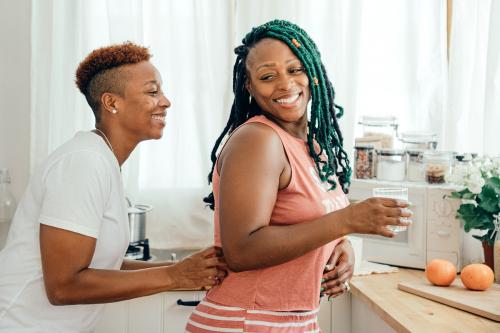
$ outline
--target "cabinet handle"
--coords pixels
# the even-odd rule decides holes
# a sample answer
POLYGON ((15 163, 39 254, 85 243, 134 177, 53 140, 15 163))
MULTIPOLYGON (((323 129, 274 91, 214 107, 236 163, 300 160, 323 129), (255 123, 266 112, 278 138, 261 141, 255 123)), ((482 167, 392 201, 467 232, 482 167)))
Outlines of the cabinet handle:
POLYGON ((197 306, 200 302, 201 301, 183 301, 182 299, 178 299, 177 301, 177 305, 184 306, 193 306, 193 307, 197 306))

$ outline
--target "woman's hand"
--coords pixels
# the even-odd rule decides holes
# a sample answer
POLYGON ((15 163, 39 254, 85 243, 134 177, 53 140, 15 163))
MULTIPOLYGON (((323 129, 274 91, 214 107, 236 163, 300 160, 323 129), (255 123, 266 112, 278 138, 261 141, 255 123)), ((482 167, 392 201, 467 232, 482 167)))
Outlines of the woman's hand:
POLYGON ((413 214, 411 210, 408 209, 409 203, 405 201, 395 199, 387 198, 372 197, 358 203, 354 203, 345 208, 345 219, 350 233, 376 234, 386 237, 394 237, 395 233, 386 227, 390 225, 399 226, 409 226, 412 222, 410 218, 413 214))
POLYGON ((170 267, 174 272, 174 278, 178 287, 183 289, 196 288, 200 288, 208 286, 212 286, 221 282, 226 275, 227 271, 227 267, 222 253, 222 249, 218 247, 209 247, 183 259, 170 267))
POLYGON ((348 284, 353 274, 355 259, 354 252, 350 242, 346 240, 342 240, 334 249, 327 263, 323 277, 321 287, 321 296, 328 295, 329 299, 337 296, 349 290, 348 284))

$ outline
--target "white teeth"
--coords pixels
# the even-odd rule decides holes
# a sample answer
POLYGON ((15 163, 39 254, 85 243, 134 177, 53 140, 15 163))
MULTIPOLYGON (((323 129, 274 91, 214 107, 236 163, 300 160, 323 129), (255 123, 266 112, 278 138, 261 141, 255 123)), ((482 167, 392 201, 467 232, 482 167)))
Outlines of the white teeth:
POLYGON ((153 115, 150 117, 154 120, 163 121, 165 121, 165 116, 159 115, 153 115))
POLYGON ((290 104, 294 102, 299 98, 299 94, 297 94, 285 99, 277 99, 276 101, 280 104, 290 104))

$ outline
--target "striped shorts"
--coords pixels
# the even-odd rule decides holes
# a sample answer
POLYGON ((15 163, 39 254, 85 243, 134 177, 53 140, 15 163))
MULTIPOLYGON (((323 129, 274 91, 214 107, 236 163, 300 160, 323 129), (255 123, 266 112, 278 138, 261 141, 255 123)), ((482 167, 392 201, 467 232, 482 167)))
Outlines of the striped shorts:
POLYGON ((242 308, 219 305, 205 299, 195 308, 188 321, 185 332, 192 333, 234 332, 285 333, 320 333, 317 317, 319 309, 305 312, 282 312, 262 310, 247 310, 242 308))

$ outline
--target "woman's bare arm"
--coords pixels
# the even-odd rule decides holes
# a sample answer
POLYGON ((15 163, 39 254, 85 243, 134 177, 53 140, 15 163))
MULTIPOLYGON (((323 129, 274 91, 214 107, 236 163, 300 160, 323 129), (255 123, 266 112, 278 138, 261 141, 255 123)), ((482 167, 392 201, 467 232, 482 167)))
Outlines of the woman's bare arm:
POLYGON ((214 256, 215 249, 209 249, 187 258, 174 265, 168 266, 127 271, 119 270, 106 270, 89 268, 95 248, 96 240, 90 237, 62 229, 40 224, 40 246, 44 279, 46 292, 50 302, 55 305, 104 303, 124 300, 179 288, 196 288, 204 286, 214 285, 217 281, 216 277, 224 274, 215 267, 225 265, 220 259, 214 256))
POLYGON ((390 199, 373 198, 323 216, 312 221, 284 226, 268 226, 278 191, 283 181, 282 175, 286 167, 287 159, 280 139, 272 129, 266 126, 244 126, 233 134, 223 151, 219 160, 220 166, 219 202, 220 214, 221 238, 225 257, 230 269, 236 271, 262 268, 280 264, 296 258, 337 238, 355 232, 377 234, 390 237, 394 234, 384 227, 389 224, 401 225, 399 219, 406 204, 390 199))

